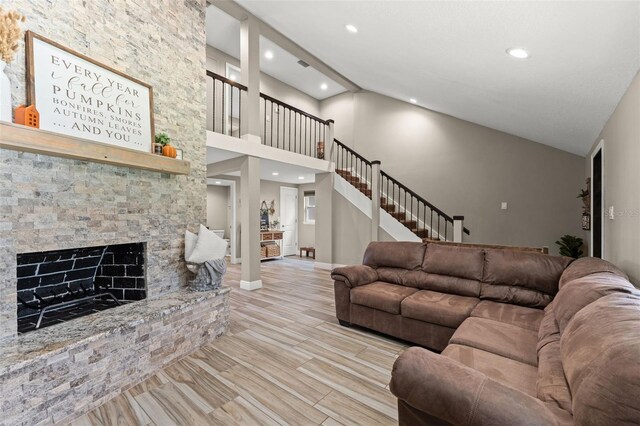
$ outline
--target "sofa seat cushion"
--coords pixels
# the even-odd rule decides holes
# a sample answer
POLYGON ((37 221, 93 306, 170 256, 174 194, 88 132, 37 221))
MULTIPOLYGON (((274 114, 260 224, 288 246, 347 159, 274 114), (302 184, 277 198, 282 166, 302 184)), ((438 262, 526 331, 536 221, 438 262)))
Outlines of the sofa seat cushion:
POLYGON ((373 283, 355 288, 351 290, 350 298, 352 303, 359 305, 365 306, 383 311, 393 314, 400 314, 401 309, 400 306, 401 302, 407 297, 418 291, 417 289, 378 281, 373 283))
POLYGON ((467 346, 452 344, 446 347, 442 354, 487 375, 488 377, 534 397, 536 396, 536 390, 537 368, 531 365, 517 361, 479 349, 467 346))
POLYGON ((471 317, 485 318, 531 330, 538 332, 544 312, 543 310, 515 305, 483 300, 475 307, 471 313, 471 317))
POLYGON ((464 321, 456 331, 450 340, 450 344, 456 344, 468 346, 483 350, 521 362, 535 366, 537 366, 537 358, 536 347, 538 338, 537 332, 512 325, 496 321, 491 319, 472 317, 464 321))
POLYGON ((464 320, 468 318, 471 312, 478 303, 480 299, 473 297, 468 297, 424 290, 415 293, 404 299, 401 304, 401 312, 402 316, 448 327, 457 328, 464 320))

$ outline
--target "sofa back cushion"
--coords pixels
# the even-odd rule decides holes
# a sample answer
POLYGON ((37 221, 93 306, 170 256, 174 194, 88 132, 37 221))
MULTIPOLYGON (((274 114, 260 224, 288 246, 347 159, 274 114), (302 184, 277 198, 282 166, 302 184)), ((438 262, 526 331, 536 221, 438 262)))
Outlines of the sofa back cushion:
POLYGON ((501 249, 485 249, 485 255, 481 294, 480 298, 533 307, 546 307, 558 290, 558 283, 563 271, 573 259, 565 257, 551 256, 542 254, 501 249))
POLYGON ((538 343, 537 347, 538 363, 538 375, 536 384, 537 392, 537 397, 544 402, 554 403, 559 407, 567 411, 572 412, 572 404, 571 395, 568 384, 564 375, 560 347, 560 332, 553 311, 554 301, 546 307, 540 327, 538 331, 538 343))
POLYGON ((571 391, 573 412, 575 424, 636 424, 640 416, 640 369, 637 364, 640 359, 640 295, 636 294, 615 293, 604 296, 579 311, 568 324, 560 340, 563 368, 571 391))
POLYGON ((609 294, 615 293, 630 294, 634 292, 634 286, 627 280, 617 275, 607 272, 603 272, 585 276, 566 283, 558 293, 554 301, 554 313, 561 335, 576 313, 588 305, 609 294))
POLYGON ((482 280, 484 263, 484 250, 479 248, 462 247, 443 245, 436 243, 428 243, 422 266, 422 270, 428 273, 456 277, 478 281, 482 280))
POLYGON ((371 242, 365 251, 364 255, 363 264, 375 268, 383 267, 398 268, 409 270, 415 270, 420 269, 424 258, 425 248, 425 244, 418 242, 371 242))
POLYGON ((574 261, 565 269, 560 278, 559 285, 560 289, 569 282, 586 276, 602 272, 608 272, 628 280, 628 276, 620 269, 611 263, 599 258, 591 257, 584 257, 574 261))
POLYGON ((479 297, 481 285, 480 281, 461 278, 453 276, 441 275, 423 272, 421 269, 416 271, 406 271, 402 276, 402 284, 405 286, 426 290, 436 291, 444 293, 453 294, 462 296, 479 297))

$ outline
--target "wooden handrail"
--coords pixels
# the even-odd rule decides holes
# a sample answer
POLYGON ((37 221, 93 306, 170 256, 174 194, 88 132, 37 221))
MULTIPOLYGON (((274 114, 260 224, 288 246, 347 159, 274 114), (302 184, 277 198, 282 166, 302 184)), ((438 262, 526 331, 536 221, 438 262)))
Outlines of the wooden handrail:
POLYGON ((207 70, 207 76, 208 76, 216 80, 218 80, 244 91, 248 90, 247 86, 241 84, 237 82, 227 78, 220 75, 207 70))
POLYGON ((298 108, 292 106, 275 98, 265 94, 261 92, 260 95, 263 99, 268 100, 273 103, 277 104, 293 111, 309 118, 322 124, 327 125, 333 120, 324 120, 320 118, 306 112, 298 108))
POLYGON ((334 142, 339 146, 347 151, 351 154, 358 158, 360 160, 364 162, 365 164, 369 165, 373 164, 368 160, 366 158, 359 154, 355 151, 339 141, 340 140, 334 139, 334 142))

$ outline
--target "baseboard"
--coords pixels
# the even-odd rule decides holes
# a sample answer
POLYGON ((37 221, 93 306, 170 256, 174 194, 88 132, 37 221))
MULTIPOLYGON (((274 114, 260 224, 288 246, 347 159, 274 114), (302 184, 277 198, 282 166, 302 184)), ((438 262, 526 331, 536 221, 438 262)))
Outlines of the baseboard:
POLYGON ((314 268, 326 270, 331 270, 335 268, 344 266, 346 265, 338 264, 327 263, 321 262, 316 262, 318 261, 314 262, 314 268))
POLYGON ((249 291, 258 289, 262 288, 262 280, 248 281, 241 280, 240 283, 240 288, 244 290, 249 290, 249 291))

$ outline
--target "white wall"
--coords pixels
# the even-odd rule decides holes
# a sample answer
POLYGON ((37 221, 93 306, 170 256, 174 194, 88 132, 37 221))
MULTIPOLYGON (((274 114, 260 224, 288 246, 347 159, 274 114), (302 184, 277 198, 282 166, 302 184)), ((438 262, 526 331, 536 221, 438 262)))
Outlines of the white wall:
MULTIPOLYGON (((615 220, 610 220, 604 214, 604 257, 624 270, 636 286, 640 286, 640 168, 638 163, 640 158, 640 75, 636 75, 630 86, 594 144, 592 151, 600 141, 604 139, 604 203, 605 213, 609 206, 614 206, 615 220)), ((590 163, 590 153, 586 158, 587 176, 591 176, 590 163)))
POLYGON ((552 253, 557 252, 555 241, 563 234, 580 235, 581 201, 576 197, 583 184, 584 158, 524 139, 370 92, 337 95, 321 103, 321 115, 336 120, 336 137, 370 160, 381 160, 383 169, 448 214, 465 216, 465 226, 471 230, 471 236, 465 236, 467 241, 526 246, 549 246, 552 253), (501 201, 508 202, 508 210, 500 210, 501 201))

